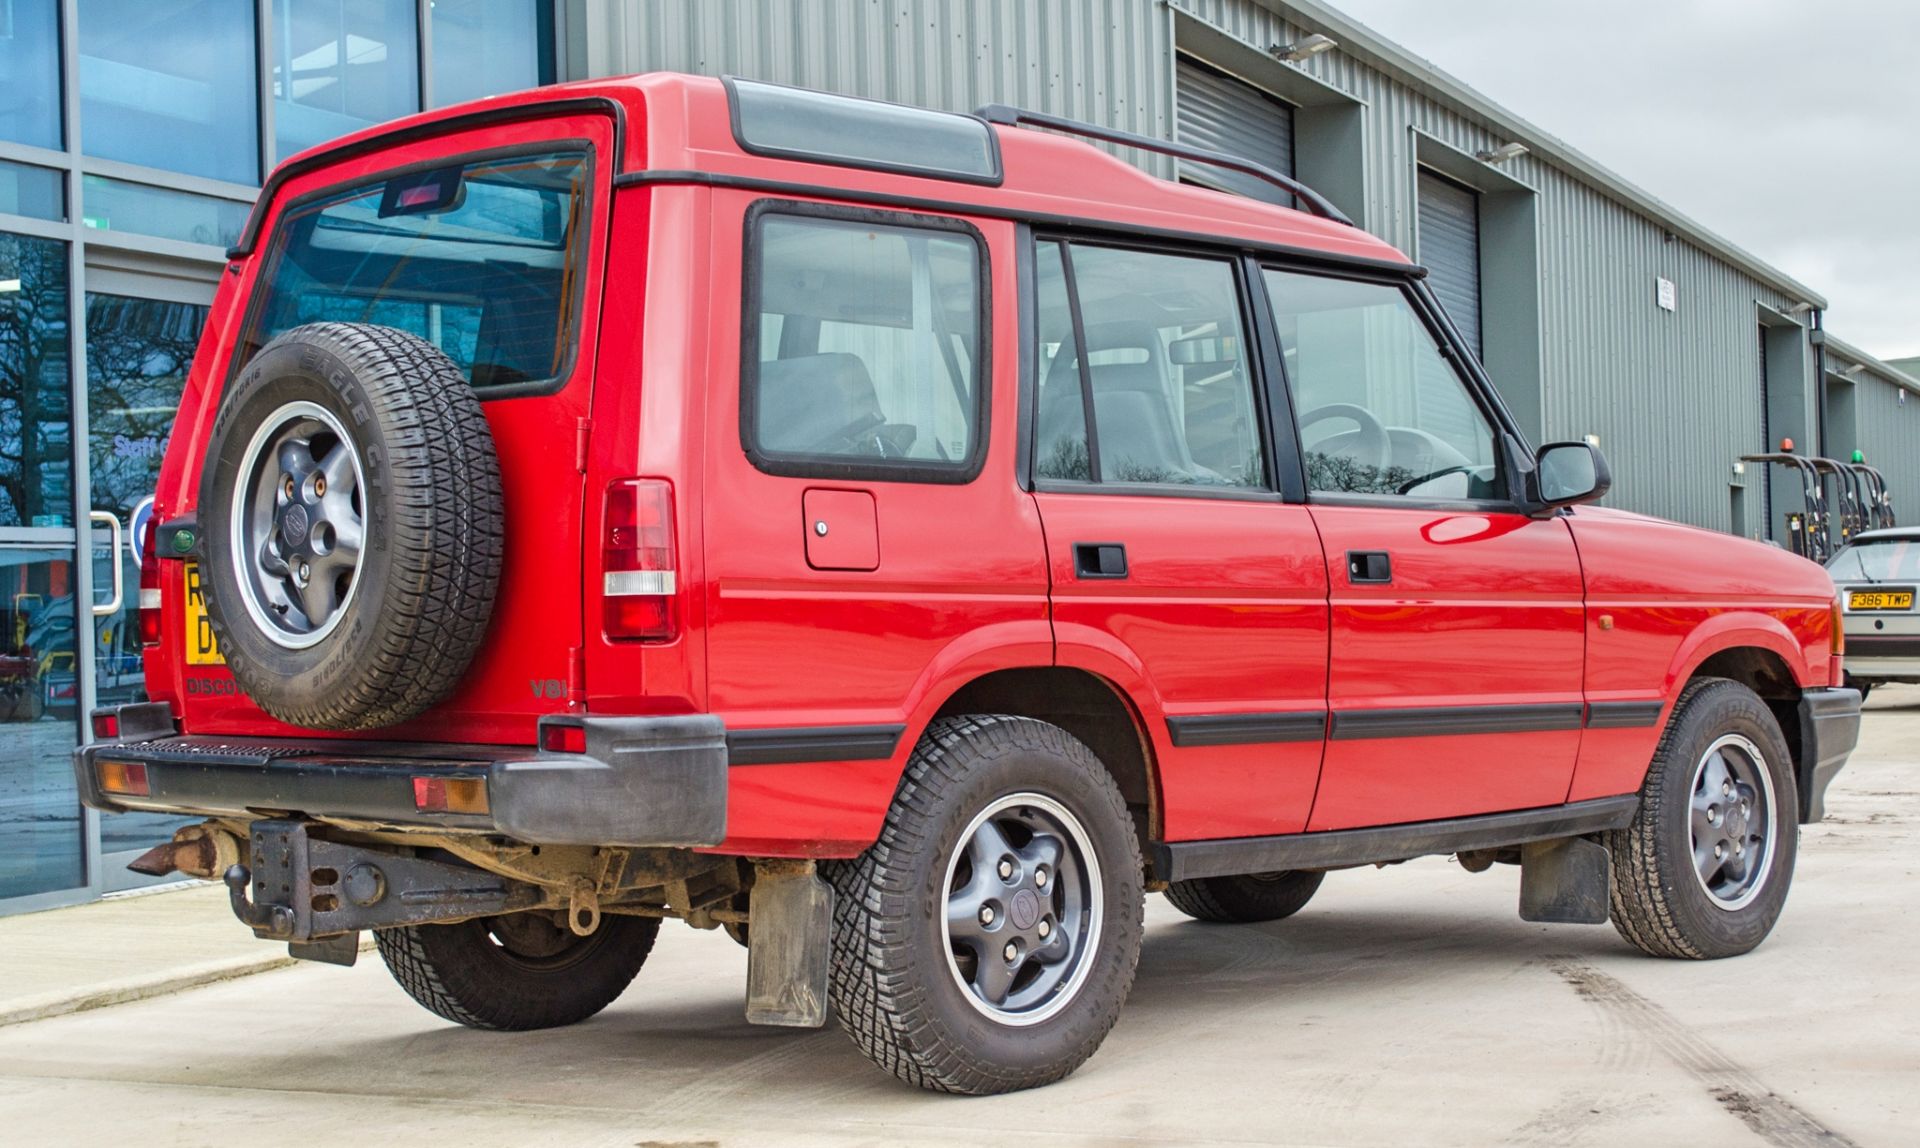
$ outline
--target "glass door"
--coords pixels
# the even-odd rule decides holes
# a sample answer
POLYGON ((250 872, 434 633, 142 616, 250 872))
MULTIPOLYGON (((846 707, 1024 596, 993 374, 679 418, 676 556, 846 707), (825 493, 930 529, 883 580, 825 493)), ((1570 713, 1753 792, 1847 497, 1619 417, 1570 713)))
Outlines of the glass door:
MULTIPOLYGON (((122 524, 122 545, 113 550, 109 531, 94 532, 95 602, 110 602, 114 564, 119 564, 122 593, 117 610, 95 618, 91 657, 97 706, 146 700, 137 621, 139 556, 143 533, 151 524, 152 497, 180 396, 208 310, 195 285, 169 299, 96 291, 86 293, 86 340, 90 508, 112 516, 122 524)), ((153 881, 125 869, 127 860, 170 838, 175 829, 196 819, 145 813, 103 814, 100 819, 101 883, 107 892, 153 881)))

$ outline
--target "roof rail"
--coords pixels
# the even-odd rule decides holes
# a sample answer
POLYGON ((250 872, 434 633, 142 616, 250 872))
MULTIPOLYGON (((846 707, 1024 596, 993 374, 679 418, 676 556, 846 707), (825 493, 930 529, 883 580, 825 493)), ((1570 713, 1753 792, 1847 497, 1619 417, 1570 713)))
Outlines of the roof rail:
POLYGON ((981 106, 975 114, 990 123, 1005 126, 1034 126, 1174 157, 1238 172, 1259 179, 1293 195, 1316 215, 1349 226, 1355 226, 1350 218, 1322 195, 1300 181, 1253 161, 1229 154, 1066 118, 996 103, 981 106))

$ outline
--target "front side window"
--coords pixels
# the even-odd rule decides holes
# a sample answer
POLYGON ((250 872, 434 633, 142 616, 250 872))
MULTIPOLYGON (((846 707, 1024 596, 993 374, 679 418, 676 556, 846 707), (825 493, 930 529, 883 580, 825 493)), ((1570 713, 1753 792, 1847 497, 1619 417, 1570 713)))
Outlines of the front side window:
POLYGON ((757 219, 749 278, 748 333, 751 349, 744 380, 743 437, 758 466, 776 473, 898 474, 912 469, 933 480, 960 481, 976 471, 982 412, 984 256, 972 229, 887 224, 826 216, 767 213, 757 219))
POLYGON ((1264 274, 1298 418, 1310 492, 1401 496, 1434 499, 1496 499, 1503 496, 1492 425, 1401 289, 1396 285, 1269 269, 1264 274))
POLYGON ((465 161, 379 180, 292 209, 279 220, 267 282, 237 361, 243 362, 274 336, 307 322, 340 321, 391 326, 422 336, 449 356, 482 396, 542 389, 566 374, 577 339, 588 221, 589 155, 582 150, 465 161))
POLYGON ((1266 482, 1233 265, 1223 260, 1106 247, 1042 243, 1036 255, 1039 395, 1035 471, 1041 479, 1194 487, 1265 489, 1266 482), (1086 433, 1090 411, 1094 434, 1086 433))

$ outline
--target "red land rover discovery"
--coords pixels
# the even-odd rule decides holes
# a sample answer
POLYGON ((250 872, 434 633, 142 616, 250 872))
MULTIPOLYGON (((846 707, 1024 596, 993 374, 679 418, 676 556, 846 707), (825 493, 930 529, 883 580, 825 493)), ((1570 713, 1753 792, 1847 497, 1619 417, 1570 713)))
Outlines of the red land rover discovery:
POLYGON ((273 174, 226 269, 166 457, 139 599, 151 702, 100 711, 76 767, 88 805, 205 816, 136 867, 224 878, 241 921, 304 958, 351 964, 366 929, 403 989, 437 1014, 476 1028, 529 1029, 583 1020, 624 991, 667 917, 726 930, 749 949, 748 1018, 819 1026, 830 1010, 876 1064, 919 1086, 975 1094, 1042 1085, 1073 1071, 1109 1032, 1132 982, 1148 890, 1204 922, 1269 921, 1298 911, 1330 869, 1454 853, 1469 870, 1518 863, 1524 918, 1614 924, 1646 953, 1699 959, 1746 953, 1769 933, 1788 893, 1798 834, 1857 739, 1860 701, 1843 683, 1833 586, 1819 566, 1762 545, 1594 506, 1609 472, 1585 442, 1531 448, 1413 265, 1306 188, 1245 161, 996 106, 966 117, 747 82, 656 75, 551 88, 416 117, 295 157, 273 174), (1300 211, 1152 178, 1073 135, 1180 156, 1197 179, 1222 168, 1279 185, 1300 211))

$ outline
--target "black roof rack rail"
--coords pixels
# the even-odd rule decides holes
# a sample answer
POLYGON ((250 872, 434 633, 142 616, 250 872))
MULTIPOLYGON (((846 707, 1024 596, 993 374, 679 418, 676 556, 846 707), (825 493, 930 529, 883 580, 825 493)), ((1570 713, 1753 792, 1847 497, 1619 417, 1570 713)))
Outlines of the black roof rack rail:
POLYGON ((1034 126, 1174 157, 1238 172, 1262 180, 1295 196, 1314 213, 1324 218, 1350 226, 1356 226, 1348 216, 1322 195, 1302 182, 1253 161, 1229 154, 1066 118, 996 103, 981 106, 974 114, 990 123, 1005 126, 1034 126))

